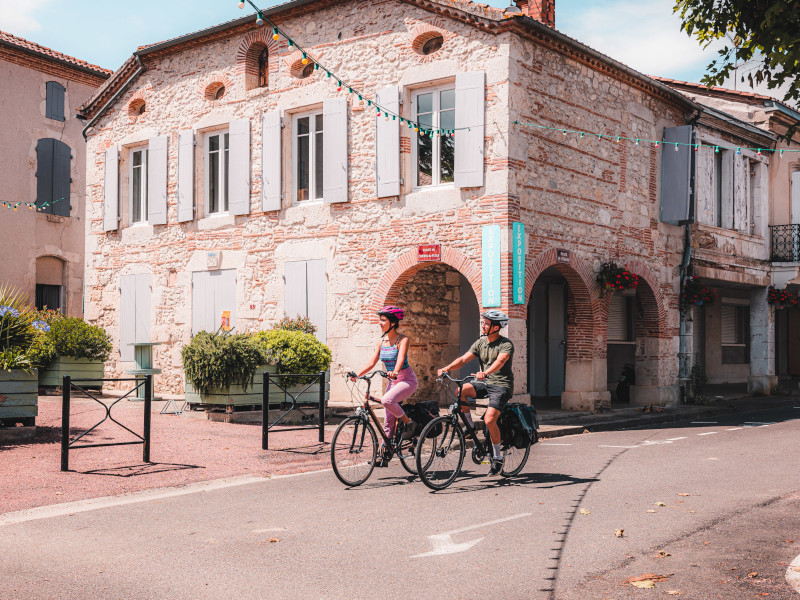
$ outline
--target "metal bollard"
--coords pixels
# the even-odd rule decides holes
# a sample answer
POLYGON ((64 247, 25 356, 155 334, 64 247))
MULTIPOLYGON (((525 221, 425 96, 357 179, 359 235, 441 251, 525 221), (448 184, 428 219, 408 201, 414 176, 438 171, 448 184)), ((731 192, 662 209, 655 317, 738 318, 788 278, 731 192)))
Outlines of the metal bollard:
POLYGON ((64 375, 62 382, 62 421, 61 444, 61 472, 69 471, 69 442, 70 420, 70 405, 71 379, 69 375, 64 375))
POLYGON ((324 434, 325 398, 325 371, 321 371, 319 375, 319 442, 324 443, 325 439, 324 434))

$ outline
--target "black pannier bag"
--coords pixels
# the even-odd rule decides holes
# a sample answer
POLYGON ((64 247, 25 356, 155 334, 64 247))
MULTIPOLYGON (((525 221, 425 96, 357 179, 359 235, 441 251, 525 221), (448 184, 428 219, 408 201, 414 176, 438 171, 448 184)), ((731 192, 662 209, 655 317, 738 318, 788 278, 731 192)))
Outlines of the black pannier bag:
MULTIPOLYGON (((439 408, 436 401, 425 401, 414 404, 402 406, 408 416, 417 424, 416 436, 420 435, 424 427, 435 418, 439 416, 439 408)), ((438 431, 434 431, 434 436, 441 435, 441 427, 437 427, 438 431)))
POLYGON ((530 443, 537 443, 538 420, 535 409, 531 406, 520 403, 508 403, 502 412, 499 421, 503 446, 524 449, 530 443))

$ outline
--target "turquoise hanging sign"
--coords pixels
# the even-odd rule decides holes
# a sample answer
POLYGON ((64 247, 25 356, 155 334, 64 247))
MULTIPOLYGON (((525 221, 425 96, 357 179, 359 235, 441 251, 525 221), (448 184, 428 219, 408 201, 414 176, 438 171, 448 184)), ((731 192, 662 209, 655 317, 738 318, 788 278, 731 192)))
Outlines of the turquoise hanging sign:
POLYGON ((513 304, 526 304, 525 293, 525 234, 524 223, 514 222, 512 228, 513 274, 513 304))
POLYGON ((482 307, 501 307, 501 231, 499 225, 490 225, 482 227, 482 307))

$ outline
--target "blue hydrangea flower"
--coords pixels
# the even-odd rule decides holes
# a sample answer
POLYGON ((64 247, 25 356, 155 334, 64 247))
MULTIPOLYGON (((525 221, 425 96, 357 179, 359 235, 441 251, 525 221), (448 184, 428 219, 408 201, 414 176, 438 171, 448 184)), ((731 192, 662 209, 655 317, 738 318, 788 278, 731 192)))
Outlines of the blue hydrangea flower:
POLYGON ((48 332, 50 331, 50 327, 46 322, 41 320, 37 320, 32 323, 33 327, 43 332, 48 332))
POLYGON ((12 307, 8 306, 0 306, 0 318, 4 317, 6 314, 10 314, 11 317, 18 317, 19 313, 17 310, 12 307))

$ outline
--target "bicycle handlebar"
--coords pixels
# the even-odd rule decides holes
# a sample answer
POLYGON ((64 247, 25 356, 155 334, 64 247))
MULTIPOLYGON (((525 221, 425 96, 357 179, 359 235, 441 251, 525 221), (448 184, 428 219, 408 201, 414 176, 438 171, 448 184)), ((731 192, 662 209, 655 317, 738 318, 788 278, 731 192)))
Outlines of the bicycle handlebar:
POLYGON ((462 379, 458 379, 452 378, 446 371, 442 377, 435 380, 440 383, 445 381, 446 379, 452 382, 460 385, 476 380, 476 377, 473 375, 469 375, 462 379))
POLYGON ((361 376, 357 376, 356 372, 350 371, 346 374, 346 378, 354 377, 361 380, 365 380, 369 381, 376 375, 380 375, 385 378, 389 378, 387 372, 380 370, 376 370, 371 373, 361 376))

